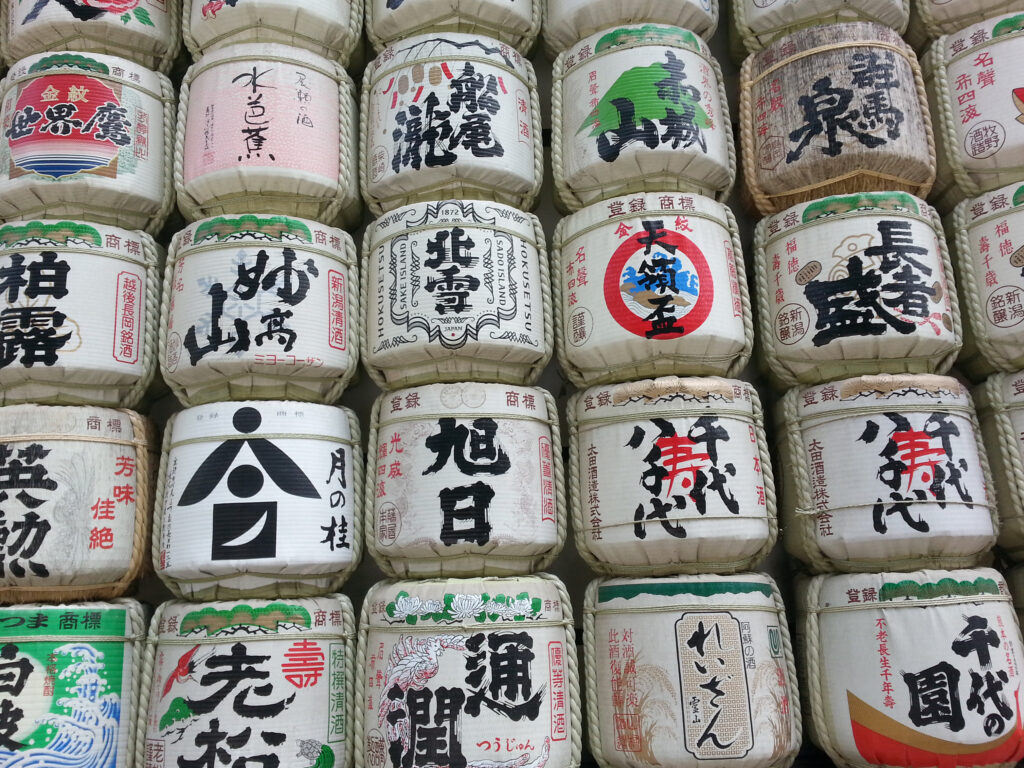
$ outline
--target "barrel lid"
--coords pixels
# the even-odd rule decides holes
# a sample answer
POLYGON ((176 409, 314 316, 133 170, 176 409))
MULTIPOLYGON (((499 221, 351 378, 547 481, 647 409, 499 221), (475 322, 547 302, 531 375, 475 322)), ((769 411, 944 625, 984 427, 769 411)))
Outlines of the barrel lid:
POLYGON ((649 46, 670 47, 686 49, 707 59, 711 58, 710 48, 699 36, 690 30, 670 25, 648 23, 618 26, 590 35, 559 55, 556 67, 560 64, 566 74, 576 68, 593 65, 595 58, 608 53, 649 46))
POLYGON ((222 401, 188 408, 174 415, 167 428, 171 435, 170 450, 194 441, 281 439, 325 439, 337 442, 345 442, 351 439, 350 412, 344 408, 314 403, 270 400, 272 401, 222 401))
POLYGON ((453 199, 418 203, 403 206, 382 215, 369 225, 367 236, 370 248, 378 247, 385 240, 417 230, 462 226, 491 227, 509 232, 536 247, 544 244, 537 241, 539 226, 535 217, 510 206, 496 202, 453 199))
POLYGON ((590 422, 633 418, 638 420, 659 416, 663 418, 685 418, 698 416, 705 413, 721 413, 726 411, 750 418, 754 417, 752 401, 757 401, 757 393, 749 383, 738 380, 715 377, 686 377, 667 376, 653 379, 592 387, 575 396, 571 410, 581 425, 590 422))
POLYGON ((407 420, 429 420, 441 417, 463 416, 467 418, 486 415, 496 418, 527 419, 550 423, 557 415, 548 412, 547 392, 537 388, 500 384, 474 383, 433 384, 382 393, 376 402, 379 409, 379 420, 381 425, 407 420))
POLYGON ((778 591, 774 582, 767 574, 757 573, 726 575, 704 575, 639 578, 610 578, 593 582, 587 594, 586 612, 595 613, 615 613, 648 612, 652 610, 676 611, 693 608, 697 609, 718 608, 741 609, 748 606, 752 609, 775 608, 778 591))
POLYGON ((343 637, 354 635, 355 627, 348 625, 346 618, 351 616, 351 603, 345 595, 331 594, 312 598, 272 599, 248 599, 236 601, 220 601, 200 603, 174 600, 163 605, 158 626, 151 628, 151 637, 155 634, 159 642, 182 639, 194 642, 234 635, 241 633, 247 642, 262 639, 274 639, 281 636, 312 635, 343 637))
POLYGON ((76 221, 45 219, 43 220, 15 221, 0 225, 0 257, 9 249, 20 253, 51 249, 56 246, 75 251, 84 251, 114 256, 123 260, 151 266, 156 266, 156 250, 152 238, 144 232, 107 225, 76 221))
POLYGON ((794 205, 776 214, 764 218, 757 231, 765 234, 765 242, 769 242, 777 236, 782 236, 797 228, 813 224, 826 224, 835 218, 863 215, 887 215, 895 213, 917 217, 930 223, 934 211, 931 206, 917 196, 901 191, 881 191, 844 195, 834 195, 794 205))
POLYGON ((72 604, 30 603, 0 607, 0 638, 6 641, 17 639, 18 643, 43 642, 54 642, 57 637, 65 643, 74 640, 116 642, 121 639, 129 641, 141 640, 143 636, 145 612, 141 604, 132 598, 121 598, 110 602, 95 601, 77 602, 72 604))
POLYGON ((347 263, 349 254, 353 246, 351 236, 342 229, 325 225, 312 220, 282 215, 243 214, 239 215, 223 215, 199 220, 177 233, 172 240, 169 261, 175 261, 195 251, 239 243, 278 243, 300 247, 304 250, 320 252, 330 257, 347 263))
POLYGON ((947 65, 955 60, 973 53, 982 47, 989 46, 1001 38, 1018 38, 1024 30, 1024 13, 1012 13, 993 17, 966 27, 955 33, 943 36, 935 45, 936 49, 943 51, 944 60, 947 65))
POLYGON ((895 48, 911 59, 916 59, 911 47, 907 45, 896 31, 876 22, 858 21, 852 22, 812 26, 803 28, 774 40, 771 44, 749 57, 750 75, 756 79, 764 75, 767 70, 814 52, 826 52, 840 46, 859 46, 870 47, 880 45, 895 48))
POLYGON ((725 205, 705 196, 693 193, 641 193, 620 196, 592 204, 559 220, 558 229, 563 239, 567 239, 585 231, 604 224, 615 225, 624 220, 658 216, 693 215, 715 221, 724 228, 729 229, 729 214, 725 205))
POLYGON ((797 410, 800 418, 842 417, 842 412, 862 412, 866 409, 873 410, 912 409, 923 406, 933 409, 970 409, 971 401, 967 388, 955 378, 930 374, 881 374, 856 377, 792 391, 790 397, 797 398, 797 410))
POLYGON ((984 601, 1010 602, 1010 596, 1006 581, 1000 573, 990 568, 949 570, 923 570, 901 573, 864 573, 818 576, 810 580, 799 607, 800 612, 831 610, 880 610, 884 608, 945 603, 957 604, 984 601), (813 587, 816 581, 821 583, 814 605, 809 603, 816 591, 813 587))
POLYGON ((185 77, 185 83, 192 82, 195 78, 212 67, 226 63, 245 61, 273 61, 311 68, 336 81, 346 81, 351 83, 351 79, 340 64, 308 50, 280 43, 238 43, 215 49, 204 54, 190 67, 185 77))
POLYGON ((524 81, 533 79, 532 67, 527 59, 512 47, 489 37, 464 33, 446 32, 442 34, 428 33, 407 37, 384 48, 378 56, 366 68, 366 76, 371 83, 392 71, 430 61, 460 61, 473 60, 487 62, 516 74, 524 81))
MULTIPOLYGON (((1024 182, 1014 182, 1003 187, 960 202, 957 207, 956 221, 959 226, 972 227, 994 217, 1003 217, 1024 208, 1024 182)), ((1024 252, 1020 257, 1022 262, 1019 266, 1024 266, 1024 252)))
POLYGON ((4 82, 4 91, 9 90, 13 85, 44 76, 55 74, 87 74, 103 80, 117 82, 132 89, 148 92, 155 99, 162 100, 173 91, 167 78, 132 61, 112 55, 69 51, 35 54, 24 58, 12 65, 4 82))
POLYGON ((134 442, 137 447, 148 447, 150 443, 148 433, 136 434, 133 419, 141 420, 142 416, 127 410, 88 406, 42 406, 34 404, 22 404, 0 407, 0 433, 2 441, 7 443, 31 440, 53 439, 57 437, 80 437, 90 441, 99 440, 103 442, 134 442))

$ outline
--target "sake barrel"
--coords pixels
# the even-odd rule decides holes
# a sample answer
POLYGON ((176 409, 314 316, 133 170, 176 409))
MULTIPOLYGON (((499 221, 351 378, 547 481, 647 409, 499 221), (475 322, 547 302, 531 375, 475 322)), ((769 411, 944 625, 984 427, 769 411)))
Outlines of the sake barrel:
POLYGON ((919 50, 926 47, 934 40, 944 35, 957 33, 965 27, 1008 13, 1024 10, 1020 0, 957 0, 953 3, 949 0, 910 0, 910 22, 905 38, 909 43, 919 50))
POLYGON ((131 766, 135 743, 145 620, 142 606, 134 600, 123 599, 112 602, 95 602, 66 605, 36 604, 0 607, 0 664, 4 682, 0 696, 0 711, 4 711, 4 739, 0 747, 0 759, 7 765, 58 766, 73 760, 82 765, 101 765, 117 768, 131 766))
POLYGON ((358 361, 357 305, 359 292, 354 243, 346 232, 305 219, 270 215, 223 215, 192 224, 173 238, 165 275, 160 357, 163 376, 181 402, 190 406, 225 399, 286 399, 333 403, 355 373, 358 361))
POLYGON ((615 27, 589 36, 560 54, 554 65, 552 93, 552 163, 557 203, 572 212, 594 202, 638 192, 691 192, 725 200, 732 186, 737 171, 731 124, 720 67, 704 41, 691 31, 658 23, 615 27))
POLYGON ((780 38, 743 61, 740 86, 740 126, 747 195, 760 214, 767 215, 826 196, 880 190, 904 191, 925 198, 935 178, 935 152, 931 125, 920 68, 914 52, 895 31, 872 21, 808 27, 780 38))
POLYGON ((612 0, 546 0, 543 34, 546 48, 552 59, 586 37, 602 30, 626 24, 656 23, 684 28, 692 31, 706 40, 711 38, 717 28, 720 13, 718 0, 639 0, 629 3, 616 2, 612 0))
POLYGON ((1021 273, 1024 262, 1024 184, 1016 183, 962 202, 958 205, 952 218, 950 240, 954 247, 957 278, 965 319, 964 345, 958 366, 977 381, 996 370, 1015 371, 1024 368, 1024 325, 1024 278, 1021 273))
POLYGON ((1022 615, 1024 615, 1024 567, 1016 566, 1005 571, 1004 573, 1011 595, 1015 613, 1019 623, 1022 615))
POLYGON ((483 201, 447 200, 404 206, 381 217, 370 226, 363 245, 364 356, 368 373, 382 389, 434 382, 477 380, 518 384, 534 384, 547 364, 553 350, 551 297, 545 235, 537 217, 502 204, 483 201))
POLYGON ((786 437, 780 442, 779 465, 789 467, 792 480, 783 485, 782 520, 786 549, 816 572, 906 570, 922 567, 972 566, 984 560, 998 532, 997 512, 985 453, 972 401, 967 389, 954 378, 923 374, 901 374, 857 377, 787 392, 778 411, 779 425, 786 437))
POLYGON ((194 59, 212 50, 238 43, 282 44, 307 49, 320 56, 339 61, 344 67, 360 47, 363 17, 363 0, 321 0, 299 4, 290 3, 285 0, 253 0, 249 2, 222 0, 183 0, 182 29, 185 44, 194 59))
POLYGON ((355 512, 361 503, 363 468, 358 418, 348 409, 316 404, 285 401, 207 403, 173 415, 165 430, 157 496, 160 507, 153 536, 153 561, 158 574, 175 595, 195 599, 304 596, 338 588, 359 562, 362 547, 361 522, 355 512))
POLYGON ((1024 374, 1016 372, 993 375, 975 390, 978 407, 978 413, 987 454, 990 458, 998 503, 1000 524, 998 545, 1005 556, 1014 562, 1024 560, 1024 449, 1021 442, 1024 424, 1024 374))
MULTIPOLYGON (((902 34, 907 27, 910 14, 910 0, 857 0, 853 3, 840 0, 798 0, 794 2, 778 2, 774 0, 732 0, 731 8, 736 40, 732 42, 738 54, 754 53, 782 36, 806 27, 838 22, 869 21, 877 22, 902 34)), ((951 0, 938 0, 945 3, 951 0)))
POLYGON ((1021 180, 1024 176, 1024 94, 1018 86, 1019 63, 1024 52, 1024 12, 992 18, 936 40, 923 62, 930 100, 934 106, 938 144, 938 172, 931 200, 945 214, 961 201, 1021 180))
POLYGON ((743 256, 736 221, 729 207, 695 194, 649 193, 621 197, 590 205, 558 222, 553 243, 555 310, 558 358, 564 373, 577 386, 671 374, 736 375, 746 366, 751 354, 753 335, 743 256))
POLYGON ((145 561, 152 506, 152 467, 150 453, 155 450, 153 429, 143 417, 133 411, 81 406, 52 407, 27 404, 0 407, 0 486, 4 503, 0 532, 4 559, 0 573, 0 601, 5 603, 39 601, 55 602, 121 596, 130 589, 145 561))
POLYGON ((60 220, 34 220, 0 225, 0 386, 0 403, 86 404, 135 407, 152 381, 156 365, 155 346, 159 300, 158 248, 149 234, 108 226, 60 220))
POLYGON ((180 211, 191 220, 223 214, 260 213, 307 217, 328 224, 354 222, 360 213, 356 169, 356 110, 354 85, 340 64, 305 50, 275 43, 250 43, 221 47, 202 56, 186 73, 181 89, 174 169, 174 179, 180 211))
POLYGON ((798 599, 798 621, 804 635, 800 655, 805 677, 808 735, 840 767, 933 765, 1011 766, 1024 755, 1024 743, 1017 692, 1021 675, 1021 635, 1004 578, 993 569, 815 576, 809 580, 798 599))
POLYGON ((945 237, 937 212, 922 200, 902 191, 833 196, 797 205, 761 220, 755 232, 756 293, 762 320, 758 325, 762 353, 769 372, 783 386, 820 383, 839 378, 882 372, 947 373, 962 345, 960 314, 945 237))
POLYGON ((773 548, 777 535, 774 482, 764 431, 762 408, 755 388, 744 382, 729 379, 664 377, 659 379, 592 387, 573 396, 567 405, 570 439, 569 488, 577 549, 591 568, 601 573, 622 575, 732 572, 751 569, 773 548))
POLYGON ((382 582, 370 588, 360 615, 355 748, 355 768, 395 766, 422 768, 465 760, 467 765, 563 766, 573 768, 580 765, 580 704, 576 649, 569 595, 562 583, 552 576, 540 574, 529 577, 382 582))
POLYGON ((561 442, 554 399, 545 390, 492 383, 431 384, 382 394, 373 405, 368 449, 374 488, 366 494, 364 512, 369 552, 387 574, 401 576, 522 574, 546 568, 562 548, 566 529, 561 442))
POLYGON ((457 32, 420 34, 384 48, 364 72, 360 118, 361 152, 360 176, 363 195, 374 216, 410 203, 442 199, 495 200, 527 211, 534 206, 542 183, 543 165, 539 98, 533 65, 515 50, 489 37, 457 32))
POLYGON ((540 30, 543 0, 409 0, 366 0, 366 26, 367 36, 378 53, 386 46, 405 38, 426 32, 434 33, 461 32, 493 38, 525 54, 529 52, 540 30))
POLYGON ((5 0, 0 10, 0 41, 6 62, 10 65, 27 56, 62 50, 86 51, 123 56, 145 67, 167 73, 180 47, 180 31, 181 9, 179 0, 36 0, 5 0))
POLYGON ((155 234, 161 228, 173 204, 173 191, 169 182, 174 128, 173 89, 168 78, 127 60, 109 55, 68 52, 31 55, 12 66, 1 86, 0 116, 6 141, 0 142, 0 219, 7 221, 32 218, 79 218, 155 234))
POLYGON ((673 768, 694 768, 705 765, 753 766, 779 768, 791 765, 801 743, 800 706, 793 657, 782 597, 772 578, 756 573, 731 576, 676 576, 665 578, 613 578, 593 580, 586 591, 584 614, 585 666, 588 685, 587 716, 590 750, 602 767, 625 768, 641 762, 673 768))
POLYGON ((355 624, 350 600, 340 593, 302 599, 227 601, 196 603, 172 601, 159 606, 150 626, 145 659, 146 684, 141 696, 148 705, 136 745, 135 764, 138 768, 160 768, 217 758, 217 764, 320 766, 347 768, 352 765, 352 740, 355 624))

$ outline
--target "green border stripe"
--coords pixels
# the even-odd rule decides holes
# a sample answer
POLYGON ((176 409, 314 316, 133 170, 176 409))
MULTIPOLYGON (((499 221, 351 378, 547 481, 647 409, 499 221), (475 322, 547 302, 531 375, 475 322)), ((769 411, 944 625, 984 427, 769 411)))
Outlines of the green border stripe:
POLYGON ((676 582, 628 584, 598 587, 598 602, 601 603, 620 598, 628 600, 642 595, 665 596, 692 595, 699 597, 709 597, 722 594, 747 594, 760 593, 767 597, 772 597, 772 590, 769 584, 753 582, 733 582, 698 582, 688 583, 676 582))

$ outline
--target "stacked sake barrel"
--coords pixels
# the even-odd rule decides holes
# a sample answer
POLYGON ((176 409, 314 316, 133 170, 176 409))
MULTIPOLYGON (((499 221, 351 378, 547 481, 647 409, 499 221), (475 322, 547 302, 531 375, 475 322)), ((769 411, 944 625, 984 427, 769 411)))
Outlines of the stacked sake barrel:
MULTIPOLYGON (((763 216, 755 232, 755 289, 762 368, 783 394, 777 410, 779 462, 787 468, 780 509, 786 549, 808 574, 797 582, 798 640, 809 737, 839 765, 941 765, 951 754, 956 764, 1004 765, 1024 756, 1018 703, 1010 692, 1018 686, 1020 633, 1003 576, 987 568, 1001 523, 974 401, 964 383, 948 375, 964 343, 952 264, 939 212, 947 209, 942 155, 949 144, 932 121, 926 94, 943 88, 931 51, 921 67, 912 48, 898 36, 908 24, 907 9, 896 4, 843 4, 839 22, 789 32, 769 26, 783 20, 768 5, 737 25, 750 52, 741 73, 741 135, 748 202, 763 216), (980 709, 973 698, 989 679, 996 681, 980 709), (971 649, 984 640, 985 648, 976 659, 971 649)), ((930 3, 915 3, 912 40, 919 46, 933 28, 930 3)))
POLYGON ((585 592, 584 633, 590 749, 600 765, 624 767, 643 762, 684 767, 719 760, 732 765, 780 766, 791 764, 801 742, 800 707, 785 612, 778 588, 767 574, 752 572, 771 550, 777 537, 774 485, 759 396, 752 385, 736 378, 750 359, 753 334, 743 256, 736 219, 726 204, 737 166, 722 72, 701 35, 713 33, 719 12, 715 3, 586 3, 549 1, 545 34, 549 49, 557 54, 553 76, 552 157, 557 205, 567 213, 555 230, 553 256, 557 354, 563 374, 579 389, 568 401, 570 502, 578 552, 600 576, 585 592))

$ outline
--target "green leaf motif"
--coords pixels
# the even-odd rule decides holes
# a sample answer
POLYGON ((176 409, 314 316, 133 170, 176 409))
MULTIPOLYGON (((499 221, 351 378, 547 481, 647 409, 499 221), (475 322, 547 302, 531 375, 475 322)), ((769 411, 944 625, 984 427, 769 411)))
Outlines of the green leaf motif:
POLYGON ((120 16, 120 20, 127 25, 132 19, 132 15, 126 12, 126 13, 120 16))
POLYGON ((147 26, 156 27, 150 16, 148 10, 142 7, 137 7, 133 11, 136 19, 142 24, 147 26))

